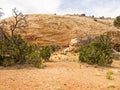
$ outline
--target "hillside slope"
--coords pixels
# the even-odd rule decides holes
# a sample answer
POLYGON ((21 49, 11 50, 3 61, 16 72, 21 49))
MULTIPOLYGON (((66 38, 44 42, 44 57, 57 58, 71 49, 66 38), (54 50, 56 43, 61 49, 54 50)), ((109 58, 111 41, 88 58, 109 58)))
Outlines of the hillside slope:
MULTIPOLYGON (((28 20, 28 27, 26 28, 26 32, 28 33, 22 33, 22 34, 28 42, 33 43, 37 43, 42 46, 47 45, 53 44, 57 44, 61 45, 66 46, 69 44, 70 40, 74 38, 80 36, 84 36, 87 32, 87 34, 98 35, 106 32, 117 31, 119 31, 113 25, 113 19, 97 19, 97 21, 96 22, 93 18, 80 16, 73 16, 67 15, 61 16, 55 15, 37 14, 30 14, 32 15, 28 15, 27 22, 28 20)), ((8 17, 7 21, 8 23, 10 19, 8 17)))

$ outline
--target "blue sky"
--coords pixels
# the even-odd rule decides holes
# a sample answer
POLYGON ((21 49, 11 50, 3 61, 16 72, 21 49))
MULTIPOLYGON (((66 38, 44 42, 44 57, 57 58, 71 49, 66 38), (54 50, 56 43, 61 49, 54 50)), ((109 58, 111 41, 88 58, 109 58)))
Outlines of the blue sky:
POLYGON ((115 17, 119 15, 120 15, 120 0, 0 0, 0 8, 4 9, 2 10, 5 14, 4 17, 7 17, 13 15, 11 14, 12 8, 16 7, 19 10, 26 14, 34 13, 38 13, 55 14, 53 13, 62 14, 79 14, 84 13, 89 16, 89 15, 93 15, 98 17, 100 16, 111 17, 115 17))
POLYGON ((88 15, 102 16, 111 17, 117 17, 115 16, 120 15, 120 0, 62 0, 62 3, 60 7, 60 11, 63 10, 63 13, 65 11, 69 13, 69 12, 72 13, 86 13, 88 15))

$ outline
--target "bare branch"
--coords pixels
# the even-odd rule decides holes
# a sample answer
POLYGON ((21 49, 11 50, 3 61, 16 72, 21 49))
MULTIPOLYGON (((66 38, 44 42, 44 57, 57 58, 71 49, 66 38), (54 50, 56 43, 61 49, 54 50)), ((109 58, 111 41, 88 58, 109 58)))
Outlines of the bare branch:
POLYGON ((27 25, 27 20, 26 22, 27 15, 23 15, 21 11, 20 13, 15 7, 12 11, 13 13, 13 19, 15 20, 11 20, 10 30, 11 30, 12 37, 13 37, 14 31, 17 30, 24 30, 25 29, 27 25))

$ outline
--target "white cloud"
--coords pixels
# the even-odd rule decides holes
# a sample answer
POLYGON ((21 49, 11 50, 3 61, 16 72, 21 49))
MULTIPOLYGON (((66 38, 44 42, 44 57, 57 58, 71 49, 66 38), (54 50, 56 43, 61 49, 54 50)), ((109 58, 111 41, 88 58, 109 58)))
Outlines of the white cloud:
POLYGON ((113 17, 116 16, 114 12, 111 12, 111 8, 98 7, 95 8, 97 9, 93 9, 94 15, 98 17, 101 16, 113 17))
POLYGON ((113 17, 115 17, 119 15, 120 15, 120 4, 119 6, 120 1, 118 0, 113 0, 109 1, 109 0, 105 2, 103 0, 100 5, 98 4, 96 4, 93 8, 92 14, 93 13, 95 14, 93 15, 100 16, 113 17))
POLYGON ((58 12, 65 13, 77 13, 75 14, 80 13, 85 13, 87 15, 94 15, 98 17, 100 16, 111 17, 115 17, 119 15, 120 15, 120 7, 119 3, 120 5, 120 0, 62 0, 63 2, 62 1, 62 6, 60 7, 60 11, 58 12))
POLYGON ((111 17, 115 17, 119 15, 120 15, 120 4, 119 6, 120 0, 0 0, 0 8, 2 8, 5 14, 6 15, 3 17, 7 17, 12 15, 11 12, 12 14, 12 9, 16 7, 19 10, 24 12, 22 13, 49 13, 47 14, 51 13, 66 14, 70 13, 74 14, 72 13, 84 13, 88 15, 94 15, 99 17, 100 16, 111 17))
POLYGON ((62 10, 58 10, 58 12, 57 13, 62 15, 69 14, 73 14, 84 13, 84 11, 80 11, 79 9, 69 8, 62 10))
POLYGON ((0 0, 0 8, 2 8, 5 14, 5 18, 6 17, 13 15, 11 13, 12 9, 16 7, 18 10, 23 11, 23 13, 53 13, 57 12, 57 8, 58 8, 60 4, 60 0, 33 0, 35 1, 31 0, 0 0))

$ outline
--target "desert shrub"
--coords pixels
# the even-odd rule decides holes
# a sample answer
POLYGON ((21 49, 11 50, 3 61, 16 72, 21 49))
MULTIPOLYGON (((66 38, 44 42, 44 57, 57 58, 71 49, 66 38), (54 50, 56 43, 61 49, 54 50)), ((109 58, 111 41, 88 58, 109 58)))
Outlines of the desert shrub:
POLYGON ((36 51, 36 46, 32 45, 30 47, 30 51, 28 52, 31 52, 27 55, 26 62, 28 64, 33 65, 33 66, 38 68, 42 68, 42 64, 43 66, 42 61, 40 57, 40 52, 34 51, 35 49, 36 51))
POLYGON ((48 46, 43 47, 40 51, 40 57, 46 61, 49 61, 50 55, 51 57, 50 47, 48 46))
POLYGON ((5 59, 7 59, 11 58, 12 60, 13 56, 12 58, 13 50, 16 48, 13 48, 11 43, 7 40, 3 40, 5 41, 0 41, 0 61, 2 62, 0 62, 2 66, 3 62, 6 63, 5 62, 7 63, 7 60, 4 62, 5 59), (8 57, 9 57, 10 58, 8 58, 8 57))
POLYGON ((89 64, 97 64, 103 66, 110 65, 112 62, 112 57, 111 42, 111 38, 107 35, 102 35, 98 37, 97 36, 95 40, 88 44, 84 45, 83 44, 80 48, 79 55, 79 59, 81 62, 85 62, 89 64))
POLYGON ((6 40, 0 41, 0 65, 6 66, 10 66, 16 64, 32 64, 34 65, 37 61, 40 65, 41 63, 41 61, 39 51, 41 50, 39 50, 37 45, 29 45, 24 41, 20 35, 14 35, 14 42, 10 40, 6 40))
POLYGON ((23 59, 23 55, 24 57, 25 55, 24 51, 26 51, 21 49, 22 48, 24 47, 24 48, 25 50, 25 47, 26 46, 23 46, 23 42, 21 42, 22 44, 17 45, 17 44, 10 42, 12 41, 6 40, 4 40, 0 42, 0 52, 2 60, 4 63, 10 63, 11 60, 14 60, 15 63, 24 63, 25 61, 24 60, 26 59, 23 59), (9 56, 9 60, 8 58, 9 56))
POLYGON ((16 63, 23 64, 26 62, 26 56, 30 53, 32 52, 29 52, 30 46, 29 48, 29 44, 28 46, 27 44, 22 38, 20 35, 14 35, 15 40, 14 38, 13 49, 14 47, 12 55, 10 55, 14 57, 12 58, 14 58, 16 63))
POLYGON ((102 16, 98 18, 103 19, 104 19, 104 16, 102 16))
POLYGON ((15 63, 14 59, 12 59, 8 57, 9 58, 5 58, 3 62, 2 63, 2 64, 4 67, 11 66, 15 65, 15 63))
POLYGON ((82 13, 84 14, 79 15, 82 16, 86 16, 86 14, 82 13))
POLYGON ((2 65, 3 59, 3 58, 0 54, 0 65, 2 65))
POLYGON ((112 72, 111 70, 107 72, 106 75, 106 79, 113 80, 114 79, 112 75, 114 74, 113 71, 112 72))
POLYGON ((114 26, 118 28, 120 27, 120 16, 117 16, 115 20, 114 21, 114 26))
POLYGON ((54 52, 60 49, 60 46, 57 44, 53 44, 51 45, 50 46, 51 52, 54 52))
POLYGON ((35 60, 33 65, 35 66, 33 67, 39 68, 43 68, 44 66, 41 61, 41 59, 36 59, 38 60, 35 60))
POLYGON ((34 66, 35 67, 39 68, 43 68, 44 66, 42 62, 42 60, 40 56, 40 51, 38 45, 37 45, 33 44, 35 45, 30 45, 29 47, 29 51, 27 52, 29 52, 27 56, 26 57, 26 63, 34 66))

